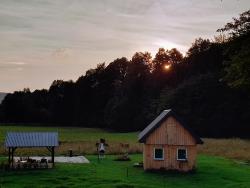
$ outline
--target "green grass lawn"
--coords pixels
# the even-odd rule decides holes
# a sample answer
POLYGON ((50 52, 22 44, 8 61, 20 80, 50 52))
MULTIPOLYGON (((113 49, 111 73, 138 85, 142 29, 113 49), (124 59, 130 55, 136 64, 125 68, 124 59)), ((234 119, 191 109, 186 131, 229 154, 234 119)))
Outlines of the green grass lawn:
POLYGON ((162 188, 166 187, 177 188, 209 188, 213 187, 236 188, 246 188, 250 187, 250 166, 241 164, 238 164, 231 160, 219 157, 200 155, 198 158, 198 167, 196 172, 192 174, 187 174, 165 173, 166 174, 144 172, 143 169, 133 167, 132 164, 142 160, 142 155, 138 154, 136 155, 132 155, 132 161, 128 162, 123 162, 113 161, 114 156, 107 156, 99 164, 95 156, 91 155, 86 157, 92 162, 89 164, 56 164, 55 169, 29 170, 0 172, 0 188, 9 187, 13 188, 18 187, 34 188, 39 187, 76 187, 99 188, 155 188, 157 187, 162 188))
MULTIPOLYGON (((167 187, 174 188, 209 187, 246 188, 250 187, 250 166, 243 163, 237 163, 233 160, 227 159, 222 157, 210 156, 211 155, 233 156, 232 158, 247 161, 245 157, 249 155, 248 144, 248 140, 238 140, 232 139, 228 140, 206 139, 205 144, 200 149, 205 155, 198 155, 198 168, 195 174, 178 174, 164 173, 166 174, 144 172, 142 168, 134 168, 132 163, 142 161, 142 154, 131 155, 133 161, 127 162, 119 162, 113 160, 115 156, 109 155, 99 163, 94 155, 86 155, 91 162, 90 164, 57 164, 54 169, 35 170, 7 171, 0 170, 0 188, 9 187, 24 187, 28 188, 43 187, 68 187, 107 188, 152 188, 157 187, 162 188, 167 187), (223 149, 234 146, 241 149, 242 153, 236 150, 238 156, 226 154, 223 149), (219 153, 213 150, 219 151, 219 153)), ((40 127, 20 126, 0 126, 0 155, 6 156, 6 152, 3 147, 4 139, 7 131, 58 131, 60 141, 64 141, 56 152, 57 155, 63 154, 69 148, 73 148, 75 152, 81 146, 81 152, 92 153, 95 149, 95 142, 104 137, 110 145, 109 150, 115 153, 119 150, 119 143, 130 143, 131 151, 140 151, 141 145, 137 143, 137 133, 114 133, 99 129, 79 128, 40 127)), ((46 149, 42 150, 34 150, 30 149, 22 150, 18 149, 16 155, 18 155, 22 152, 29 155, 30 151, 37 155, 44 153, 46 149)), ((0 160, 6 160, 6 158, 0 157, 0 160)))

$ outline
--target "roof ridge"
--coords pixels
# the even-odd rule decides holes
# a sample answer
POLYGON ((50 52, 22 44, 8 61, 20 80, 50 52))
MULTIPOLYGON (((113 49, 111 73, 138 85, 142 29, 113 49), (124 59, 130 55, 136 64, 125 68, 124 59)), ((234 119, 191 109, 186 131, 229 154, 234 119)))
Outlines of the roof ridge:
POLYGON ((166 109, 168 110, 163 110, 152 122, 139 133, 138 137, 138 141, 141 142, 145 142, 145 139, 157 128, 158 128, 162 121, 166 119, 164 118, 171 116, 169 115, 173 115, 180 123, 183 128, 187 130, 196 141, 197 144, 202 144, 203 142, 180 118, 174 113, 172 109, 166 109))

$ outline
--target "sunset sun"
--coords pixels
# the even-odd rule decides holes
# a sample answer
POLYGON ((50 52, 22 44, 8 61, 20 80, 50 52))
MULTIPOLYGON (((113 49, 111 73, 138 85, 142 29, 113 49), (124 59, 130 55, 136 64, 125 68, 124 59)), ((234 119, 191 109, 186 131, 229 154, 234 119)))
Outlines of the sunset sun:
POLYGON ((167 72, 171 67, 171 65, 169 64, 167 65, 165 65, 164 68, 167 72))

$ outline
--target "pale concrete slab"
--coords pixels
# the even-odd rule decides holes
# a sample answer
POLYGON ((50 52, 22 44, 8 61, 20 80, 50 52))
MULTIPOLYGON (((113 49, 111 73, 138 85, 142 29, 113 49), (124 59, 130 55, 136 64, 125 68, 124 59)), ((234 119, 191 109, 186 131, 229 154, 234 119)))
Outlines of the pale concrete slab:
MULTIPOLYGON (((83 156, 75 156, 71 157, 65 156, 55 156, 54 161, 57 163, 90 163, 88 159, 83 156)), ((51 157, 47 156, 44 157, 40 156, 30 156, 29 158, 37 160, 41 160, 43 158, 48 159, 46 160, 51 160, 51 157)), ((20 159, 20 157, 14 157, 15 162, 16 161, 20 159)))

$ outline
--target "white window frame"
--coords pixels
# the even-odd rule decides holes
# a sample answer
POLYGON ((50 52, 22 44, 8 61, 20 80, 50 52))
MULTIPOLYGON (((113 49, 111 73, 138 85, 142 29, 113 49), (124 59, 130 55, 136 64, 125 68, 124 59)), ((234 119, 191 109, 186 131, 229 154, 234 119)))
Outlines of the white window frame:
POLYGON ((177 161, 187 161, 188 159, 188 155, 187 148, 177 148, 177 161), (178 158, 178 154, 179 150, 185 150, 186 154, 186 159, 180 159, 178 158))
POLYGON ((154 157, 154 160, 164 160, 164 148, 162 147, 155 147, 154 150, 154 155, 153 153, 154 157), (161 149, 162 151, 162 158, 156 158, 155 155, 155 150, 157 149, 161 149))

